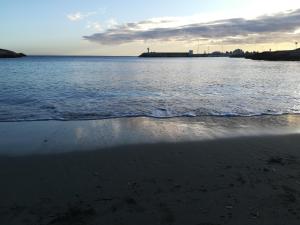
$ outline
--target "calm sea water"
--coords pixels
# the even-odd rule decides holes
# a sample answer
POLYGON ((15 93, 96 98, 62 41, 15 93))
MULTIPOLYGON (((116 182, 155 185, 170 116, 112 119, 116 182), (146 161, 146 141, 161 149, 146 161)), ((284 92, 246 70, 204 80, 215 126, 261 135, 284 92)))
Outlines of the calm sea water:
POLYGON ((143 59, 132 57, 28 57, 20 59, 0 59, 0 121, 64 120, 79 120, 142 116, 163 118, 172 117, 223 116, 241 116, 291 114, 300 114, 300 62, 262 62, 243 59, 213 58, 143 59))

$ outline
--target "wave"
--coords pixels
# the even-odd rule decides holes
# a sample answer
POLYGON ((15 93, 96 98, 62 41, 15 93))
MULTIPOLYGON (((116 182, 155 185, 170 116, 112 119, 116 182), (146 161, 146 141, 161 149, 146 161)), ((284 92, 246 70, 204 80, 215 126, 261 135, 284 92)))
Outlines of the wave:
POLYGON ((232 112, 226 113, 215 113, 217 112, 197 114, 194 112, 176 113, 169 110, 163 109, 155 109, 154 111, 148 114, 146 113, 142 114, 128 113, 126 114, 106 115, 94 113, 66 113, 62 116, 38 117, 40 116, 34 117, 5 118, 1 118, 0 114, 0 122, 22 122, 45 121, 75 121, 98 120, 112 119, 131 118, 139 118, 141 117, 159 119, 184 118, 210 117, 221 117, 225 118, 238 117, 249 117, 272 116, 296 115, 300 115, 300 112, 274 112, 252 113, 246 114, 230 113, 232 112))

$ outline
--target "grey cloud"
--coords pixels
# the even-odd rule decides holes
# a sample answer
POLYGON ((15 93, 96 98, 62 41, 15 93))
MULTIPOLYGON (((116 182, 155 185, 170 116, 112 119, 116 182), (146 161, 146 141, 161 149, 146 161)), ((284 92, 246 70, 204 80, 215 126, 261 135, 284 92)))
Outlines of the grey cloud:
POLYGON ((252 35, 248 35, 247 37, 231 38, 233 37, 226 38, 221 41, 223 45, 224 44, 233 44, 231 45, 240 44, 255 44, 272 43, 276 44, 284 41, 292 42, 295 40, 300 40, 300 34, 280 33, 267 33, 269 34, 252 35))
POLYGON ((243 18, 237 18, 214 21, 207 23, 198 23, 169 28, 157 28, 145 30, 138 30, 139 27, 145 24, 158 24, 171 22, 169 20, 157 22, 149 20, 133 23, 124 24, 108 30, 102 33, 97 33, 90 36, 84 36, 84 39, 106 45, 122 44, 136 41, 159 40, 180 40, 178 41, 197 39, 209 39, 224 40, 224 43, 238 43, 248 42, 259 43, 263 41, 282 40, 294 36, 289 34, 300 28, 300 9, 299 9, 283 13, 279 13, 271 16, 262 16, 252 20, 248 20, 243 18))

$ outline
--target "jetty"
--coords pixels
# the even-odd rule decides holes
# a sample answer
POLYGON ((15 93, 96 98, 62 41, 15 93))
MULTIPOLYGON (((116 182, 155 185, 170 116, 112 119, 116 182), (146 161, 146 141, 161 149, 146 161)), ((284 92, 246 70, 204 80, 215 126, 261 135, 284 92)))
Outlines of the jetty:
POLYGON ((205 52, 202 54, 194 54, 194 51, 192 50, 187 51, 189 52, 151 52, 149 48, 148 47, 148 51, 141 54, 139 57, 146 57, 144 58, 151 57, 149 58, 154 57, 152 58, 159 57, 187 57, 191 58, 196 57, 224 57, 241 58, 245 58, 245 55, 249 54, 247 51, 246 54, 243 50, 239 49, 237 49, 231 52, 225 52, 215 51, 211 53, 207 53, 205 52))
POLYGON ((143 53, 138 57, 204 57, 207 55, 205 54, 194 54, 193 50, 191 50, 188 52, 150 52, 148 48, 148 52, 143 53))

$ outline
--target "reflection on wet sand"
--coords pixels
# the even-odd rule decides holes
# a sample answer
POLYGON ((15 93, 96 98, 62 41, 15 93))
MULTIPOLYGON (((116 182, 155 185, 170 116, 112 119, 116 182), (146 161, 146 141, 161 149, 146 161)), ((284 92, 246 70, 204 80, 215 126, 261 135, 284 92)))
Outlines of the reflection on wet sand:
POLYGON ((175 142, 184 142, 242 136, 248 136, 271 135, 296 133, 300 133, 300 116, 292 115, 284 116, 237 117, 209 117, 187 118, 158 119, 148 118, 131 118, 113 119, 93 121, 78 121, 62 122, 58 121, 36 122, 12 123, 0 123, 0 130, 1 134, 0 141, 0 154, 31 154, 56 153, 74 151, 81 151, 101 149, 122 145, 164 142, 172 143, 175 142))

